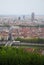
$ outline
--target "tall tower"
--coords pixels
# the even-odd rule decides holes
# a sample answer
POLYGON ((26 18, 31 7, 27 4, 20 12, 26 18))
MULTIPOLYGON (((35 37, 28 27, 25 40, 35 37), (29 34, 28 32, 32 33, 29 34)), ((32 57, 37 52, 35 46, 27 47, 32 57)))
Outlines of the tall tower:
POLYGON ((32 11, 31 18, 32 23, 33 22, 35 17, 34 11, 33 13, 32 11))

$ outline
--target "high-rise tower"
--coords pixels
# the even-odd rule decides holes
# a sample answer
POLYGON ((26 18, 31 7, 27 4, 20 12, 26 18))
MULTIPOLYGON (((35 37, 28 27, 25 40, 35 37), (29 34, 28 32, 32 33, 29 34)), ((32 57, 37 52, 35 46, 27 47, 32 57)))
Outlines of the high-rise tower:
POLYGON ((31 18, 32 23, 33 22, 35 17, 34 11, 33 13, 32 11, 31 18))

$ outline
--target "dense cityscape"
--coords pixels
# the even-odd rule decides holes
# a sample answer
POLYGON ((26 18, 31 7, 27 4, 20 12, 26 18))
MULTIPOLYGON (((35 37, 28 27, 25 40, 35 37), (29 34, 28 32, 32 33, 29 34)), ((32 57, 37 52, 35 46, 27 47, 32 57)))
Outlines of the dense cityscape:
POLYGON ((0 0, 0 65, 44 65, 44 0, 0 0))
POLYGON ((14 39, 18 37, 23 38, 44 38, 44 16, 38 16, 34 14, 36 13, 32 13, 30 17, 29 15, 27 16, 23 15, 25 16, 21 15, 23 16, 0 16, 0 40, 4 39, 2 40, 8 40, 8 39, 11 34, 12 40, 16 40, 14 39))

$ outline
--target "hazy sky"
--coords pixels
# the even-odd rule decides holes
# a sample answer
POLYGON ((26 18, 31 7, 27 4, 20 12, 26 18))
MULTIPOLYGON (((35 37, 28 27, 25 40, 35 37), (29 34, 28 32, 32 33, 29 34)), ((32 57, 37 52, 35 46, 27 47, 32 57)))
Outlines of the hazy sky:
POLYGON ((35 12, 35 14, 40 15, 44 15, 44 0, 0 0, 0 14, 5 15, 22 15, 23 14, 28 15, 32 13, 33 12, 35 12))

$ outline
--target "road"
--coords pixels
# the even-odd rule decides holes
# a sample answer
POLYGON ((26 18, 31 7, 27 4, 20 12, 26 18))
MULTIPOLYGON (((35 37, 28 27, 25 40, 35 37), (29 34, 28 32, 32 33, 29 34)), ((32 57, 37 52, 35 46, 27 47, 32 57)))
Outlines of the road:
POLYGON ((0 41, 0 47, 1 45, 10 46, 44 46, 44 44, 40 43, 25 43, 21 42, 23 43, 19 42, 15 41, 16 42, 10 41, 0 41))

